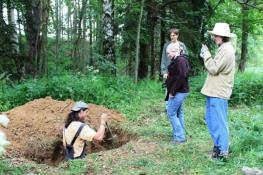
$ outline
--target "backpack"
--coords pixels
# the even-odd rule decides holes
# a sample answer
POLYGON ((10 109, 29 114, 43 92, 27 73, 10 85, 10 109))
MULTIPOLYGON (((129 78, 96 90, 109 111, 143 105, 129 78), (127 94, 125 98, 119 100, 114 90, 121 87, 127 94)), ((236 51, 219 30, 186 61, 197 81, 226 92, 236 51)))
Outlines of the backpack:
POLYGON ((84 122, 79 128, 76 133, 72 141, 71 140, 71 144, 69 146, 66 142, 65 153, 65 158, 66 160, 70 160, 74 159, 74 150, 73 146, 75 142, 75 141, 79 135, 82 129, 85 125, 84 122))

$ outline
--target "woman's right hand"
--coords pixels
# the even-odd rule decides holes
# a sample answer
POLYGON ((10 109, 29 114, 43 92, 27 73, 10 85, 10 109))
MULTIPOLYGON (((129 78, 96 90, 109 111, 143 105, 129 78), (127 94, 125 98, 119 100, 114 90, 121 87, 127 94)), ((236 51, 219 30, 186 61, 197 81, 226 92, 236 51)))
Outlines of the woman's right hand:
POLYGON ((104 113, 102 113, 101 116, 101 124, 105 126, 108 119, 109 119, 109 115, 104 113))

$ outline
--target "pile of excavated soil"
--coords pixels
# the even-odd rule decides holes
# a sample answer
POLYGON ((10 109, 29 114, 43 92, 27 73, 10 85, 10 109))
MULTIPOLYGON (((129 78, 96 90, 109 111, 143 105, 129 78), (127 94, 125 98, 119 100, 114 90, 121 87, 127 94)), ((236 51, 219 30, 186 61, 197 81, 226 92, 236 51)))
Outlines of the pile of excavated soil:
MULTIPOLYGON (((60 101, 55 100, 50 97, 46 97, 32 101, 6 112, 10 120, 9 125, 7 129, 3 128, 3 129, 6 134, 8 139, 12 143, 8 147, 6 153, 6 157, 25 157, 31 160, 45 163, 58 159, 59 155, 63 154, 62 139, 62 133, 65 120, 74 103, 72 100, 60 101)), ((92 104, 89 104, 89 107, 87 111, 87 117, 85 122, 93 128, 98 129, 100 122, 100 114, 105 113, 110 115, 110 127, 119 140, 117 141, 116 146, 123 144, 129 141, 128 134, 122 133, 122 131, 118 130, 118 123, 124 120, 124 117, 119 113, 113 110, 108 109, 104 107, 92 104)), ((109 149, 115 147, 103 142, 101 142, 89 147, 89 149, 93 149, 94 151, 109 149)), ((88 151, 92 153, 92 150, 88 151)), ((64 156, 60 156, 60 158, 64 156)))

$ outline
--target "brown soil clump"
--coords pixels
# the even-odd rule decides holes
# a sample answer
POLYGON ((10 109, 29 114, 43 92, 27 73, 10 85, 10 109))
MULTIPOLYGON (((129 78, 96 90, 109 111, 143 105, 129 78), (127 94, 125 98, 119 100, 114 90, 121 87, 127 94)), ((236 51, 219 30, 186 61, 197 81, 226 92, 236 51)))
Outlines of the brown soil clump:
MULTIPOLYGON (((10 120, 9 125, 7 129, 3 128, 3 129, 6 134, 8 139, 12 143, 7 147, 6 156, 11 157, 25 157, 31 160, 44 163, 48 163, 60 161, 63 159, 62 133, 65 120, 74 103, 72 100, 61 101, 53 100, 50 96, 32 101, 6 112, 10 120)), ((124 117, 118 112, 108 109, 104 107, 92 104, 89 104, 86 121, 91 127, 97 129, 100 123, 100 116, 103 112, 111 116, 109 121, 112 132, 117 135, 118 141, 113 145, 111 141, 106 141, 100 143, 94 143, 90 144, 88 152, 92 152, 97 151, 115 148, 129 141, 129 134, 123 132, 117 127, 119 122, 123 121, 124 117)), ((107 132, 105 141, 109 137, 109 132, 107 132)))

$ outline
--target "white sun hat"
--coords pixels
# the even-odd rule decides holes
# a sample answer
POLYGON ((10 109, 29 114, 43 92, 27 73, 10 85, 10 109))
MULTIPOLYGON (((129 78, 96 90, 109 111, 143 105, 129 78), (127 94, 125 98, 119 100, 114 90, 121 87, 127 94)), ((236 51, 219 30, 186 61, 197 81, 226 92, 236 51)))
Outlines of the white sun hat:
POLYGON ((208 33, 215 35, 219 35, 220 36, 232 38, 234 35, 234 34, 230 32, 230 29, 229 24, 225 23, 216 23, 212 31, 208 31, 208 33))

